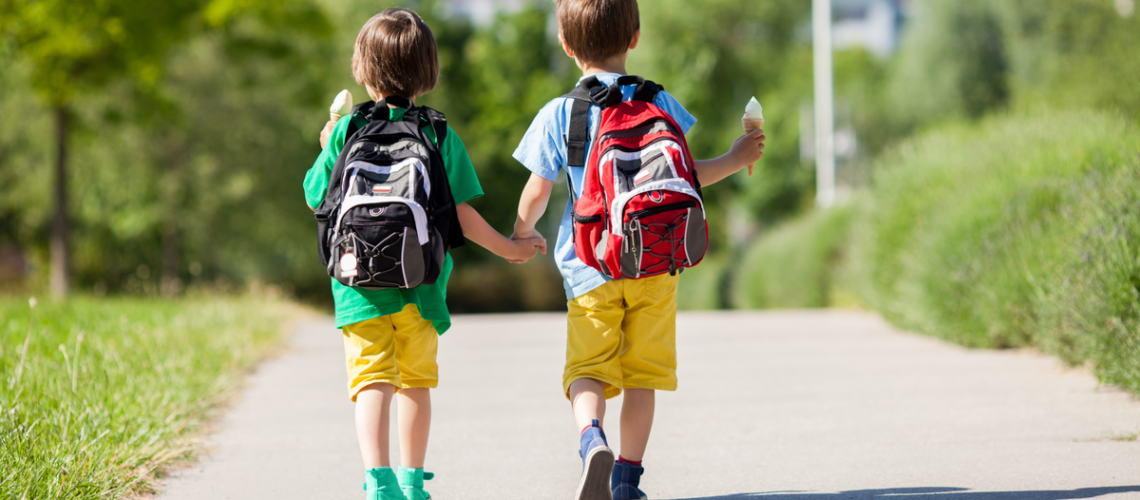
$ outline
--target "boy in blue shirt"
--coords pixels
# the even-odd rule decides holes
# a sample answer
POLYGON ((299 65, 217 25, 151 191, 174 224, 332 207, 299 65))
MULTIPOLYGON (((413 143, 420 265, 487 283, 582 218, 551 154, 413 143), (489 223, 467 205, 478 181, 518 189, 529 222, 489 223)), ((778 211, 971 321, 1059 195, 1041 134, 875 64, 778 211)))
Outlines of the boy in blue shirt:
MULTIPOLYGON (((677 389, 675 335, 677 277, 667 274, 636 280, 610 280, 578 259, 574 246, 571 207, 566 206, 554 253, 569 301, 567 354, 562 391, 571 402, 580 434, 580 454, 584 462, 577 494, 578 500, 646 500, 646 496, 639 488, 642 461, 652 425, 656 391, 677 389), (625 391, 621 421, 621 453, 616 460, 602 430, 606 399, 619 395, 625 391)), ((638 45, 640 30, 637 0, 556 0, 560 42, 567 55, 575 59, 585 78, 595 75, 602 85, 611 85, 626 72, 627 53, 638 45)), ((548 103, 538 114, 513 156, 532 172, 521 198, 514 238, 536 237, 535 224, 546 208, 553 185, 565 167, 571 180, 571 187, 580 197, 585 168, 567 166, 567 142, 573 100, 562 96, 548 103)), ((762 129, 737 138, 727 155, 694 163, 700 183, 708 187, 760 159, 765 142, 762 129)), ((697 120, 664 90, 658 94, 653 103, 670 115, 686 134, 697 120)), ((600 115, 600 108, 591 106, 588 123, 593 137, 600 115)), ((633 87, 623 87, 623 100, 632 99, 633 87)))
MULTIPOLYGON (((428 500, 423 481, 432 477, 423 473, 431 411, 429 390, 438 383, 437 340, 452 324, 444 298, 453 260, 447 255, 436 283, 408 289, 365 289, 346 286, 331 278, 336 310, 336 326, 343 331, 350 397, 356 404, 355 418, 359 444, 366 470, 365 487, 367 500, 428 500), (399 401, 400 469, 392 470, 388 450, 389 408, 394 397, 399 401)), ((433 89, 438 79, 439 67, 436 43, 429 28, 416 13, 403 9, 388 9, 370 19, 361 30, 356 41, 351 68, 358 83, 366 87, 371 98, 378 102, 391 95, 411 101, 433 89)), ((545 248, 545 241, 539 236, 523 240, 511 240, 498 233, 466 202, 484 194, 462 141, 450 127, 441 142, 430 123, 424 122, 421 128, 439 150, 464 237, 513 262, 527 261, 545 248)), ((325 197, 333 167, 345 144, 350 123, 360 129, 370 120, 361 111, 329 123, 322 133, 323 151, 303 181, 306 200, 310 208, 319 206, 325 197)), ((371 119, 403 120, 406 109, 391 105, 387 112, 372 110, 371 119)))

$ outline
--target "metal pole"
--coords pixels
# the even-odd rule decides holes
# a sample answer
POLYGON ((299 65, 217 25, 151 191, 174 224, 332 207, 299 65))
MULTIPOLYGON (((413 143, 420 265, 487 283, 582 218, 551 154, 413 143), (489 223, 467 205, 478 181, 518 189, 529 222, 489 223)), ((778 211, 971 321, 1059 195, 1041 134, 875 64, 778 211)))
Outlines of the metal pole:
POLYGON ((813 0, 813 51, 815 107, 817 187, 816 205, 825 208, 834 204, 836 195, 835 182, 834 131, 831 23, 831 0, 813 0))

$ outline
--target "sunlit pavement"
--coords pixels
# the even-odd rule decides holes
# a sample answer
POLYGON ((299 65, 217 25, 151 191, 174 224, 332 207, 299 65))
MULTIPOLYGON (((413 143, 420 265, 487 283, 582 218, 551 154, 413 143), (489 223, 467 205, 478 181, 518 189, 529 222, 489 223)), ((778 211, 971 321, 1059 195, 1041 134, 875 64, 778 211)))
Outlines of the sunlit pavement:
MULTIPOLYGON (((972 351, 921 336, 896 332, 875 316, 850 312, 684 313, 678 321, 679 391, 659 394, 657 414, 642 484, 651 499, 754 498, 786 500, 895 499, 1001 499, 1140 498, 1140 402, 1125 393, 1099 386, 1088 370, 1064 368, 1056 359, 1025 351, 972 351)), ((427 484, 434 499, 571 499, 580 469, 576 430, 560 387, 564 350, 564 314, 456 316, 454 328, 440 341, 441 386, 433 394, 434 416, 427 468, 438 476, 427 484)), ((264 364, 249 378, 245 391, 207 439, 207 453, 198 464, 175 472, 164 482, 162 499, 361 499, 363 473, 354 436, 352 404, 347 400, 341 338, 330 319, 300 323, 288 351, 264 364)), ((613 444, 618 443, 620 398, 611 401, 607 431, 613 444)))

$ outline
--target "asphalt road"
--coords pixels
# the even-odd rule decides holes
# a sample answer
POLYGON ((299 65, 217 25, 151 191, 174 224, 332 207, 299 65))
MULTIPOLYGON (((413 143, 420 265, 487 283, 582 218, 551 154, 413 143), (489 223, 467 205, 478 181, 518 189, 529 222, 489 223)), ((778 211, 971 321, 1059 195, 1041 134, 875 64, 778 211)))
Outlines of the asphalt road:
MULTIPOLYGON (((1123 392, 1100 386, 1087 370, 1064 368, 1056 359, 1025 351, 977 351, 894 330, 875 316, 851 312, 687 313, 678 318, 679 391, 661 394, 642 485, 651 499, 786 500, 896 499, 983 500, 1140 499, 1140 402, 1123 392)), ((433 394, 434 417, 427 467, 438 475, 428 488, 437 500, 571 499, 580 469, 575 425, 559 384, 564 355, 565 316, 556 314, 461 316, 440 343, 441 386, 433 394)), ((175 471, 164 482, 162 500, 278 499, 361 499, 363 473, 354 436, 352 404, 347 400, 341 338, 330 318, 299 323, 287 352, 264 363, 249 379, 243 394, 215 427, 199 464, 175 471)), ((617 444, 620 399, 610 401, 610 442, 617 444)))

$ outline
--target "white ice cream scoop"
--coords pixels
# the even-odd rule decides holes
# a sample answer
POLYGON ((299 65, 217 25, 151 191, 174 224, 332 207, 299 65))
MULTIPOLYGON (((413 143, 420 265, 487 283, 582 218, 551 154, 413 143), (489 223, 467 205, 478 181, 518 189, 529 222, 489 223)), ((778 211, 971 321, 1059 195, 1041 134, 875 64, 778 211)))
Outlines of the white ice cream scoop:
POLYGON ((353 100, 351 92, 346 89, 338 93, 329 109, 330 113, 330 119, 333 121, 337 121, 342 117, 351 111, 353 104, 353 100))
POLYGON ((761 105, 754 96, 752 97, 746 106, 745 113, 742 119, 756 119, 763 120, 763 109, 761 105))

